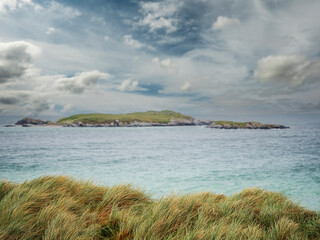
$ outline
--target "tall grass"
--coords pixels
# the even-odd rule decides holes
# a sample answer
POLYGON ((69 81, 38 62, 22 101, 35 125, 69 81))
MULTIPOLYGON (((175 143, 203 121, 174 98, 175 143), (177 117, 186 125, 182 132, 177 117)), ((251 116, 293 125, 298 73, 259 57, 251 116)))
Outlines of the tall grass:
POLYGON ((180 196, 174 194, 155 200, 143 192, 128 185, 120 185, 113 187, 105 187, 97 186, 90 182, 80 182, 67 177, 59 176, 57 177, 44 177, 19 184, 12 183, 5 181, 0 182, 0 239, 18 240, 31 239, 39 239, 50 240, 59 239, 63 240, 72 239, 188 239, 302 239, 320 239, 320 214, 306 209, 290 201, 281 194, 264 191, 260 189, 248 189, 230 197, 208 193, 193 194, 180 196))

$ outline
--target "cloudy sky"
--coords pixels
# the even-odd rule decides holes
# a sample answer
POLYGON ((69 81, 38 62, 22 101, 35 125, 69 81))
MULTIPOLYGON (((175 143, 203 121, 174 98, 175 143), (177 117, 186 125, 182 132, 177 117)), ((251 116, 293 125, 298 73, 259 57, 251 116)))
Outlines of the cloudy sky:
POLYGON ((217 114, 247 114, 320 113, 320 0, 173 0, 151 1, 125 0, 0 0, 0 115, 5 116, 27 115, 32 116, 50 115, 57 116, 91 112, 120 113, 125 112, 168 109, 202 117, 211 117, 217 114))

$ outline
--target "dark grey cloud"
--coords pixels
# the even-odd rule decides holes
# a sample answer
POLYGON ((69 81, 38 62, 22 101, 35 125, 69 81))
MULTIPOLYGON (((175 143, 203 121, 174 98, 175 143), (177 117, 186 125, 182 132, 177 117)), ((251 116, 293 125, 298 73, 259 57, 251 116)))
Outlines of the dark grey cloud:
POLYGON ((317 104, 309 103, 301 105, 300 104, 300 109, 298 110, 305 112, 305 111, 312 112, 320 112, 320 102, 317 104))
POLYGON ((45 111, 49 110, 51 108, 51 104, 44 98, 33 98, 30 103, 26 106, 26 108, 29 112, 31 114, 38 114, 45 111))
POLYGON ((6 105, 19 106, 25 108, 28 112, 28 114, 38 114, 42 112, 46 111, 50 109, 52 105, 51 103, 46 96, 41 93, 36 92, 22 91, 10 91, 6 92, 0 92, 0 104, 6 105))
POLYGON ((30 94, 28 93, 21 92, 15 91, 11 91, 7 92, 0 92, 0 103, 6 105, 17 105, 22 103, 26 103, 28 99, 30 94))
POLYGON ((13 96, 6 97, 0 96, 0 103, 7 105, 15 105, 19 103, 21 99, 17 97, 13 96))
POLYGON ((314 113, 320 112, 320 102, 318 103, 311 103, 309 102, 305 103, 295 100, 296 99, 280 98, 282 99, 277 99, 275 102, 278 107, 282 109, 282 111, 289 112, 316 112, 314 113))
POLYGON ((31 44, 23 41, 17 41, 19 42, 0 43, 0 83, 5 83, 12 80, 16 80, 23 76, 28 68, 29 68, 32 60, 37 51, 37 48, 31 44))

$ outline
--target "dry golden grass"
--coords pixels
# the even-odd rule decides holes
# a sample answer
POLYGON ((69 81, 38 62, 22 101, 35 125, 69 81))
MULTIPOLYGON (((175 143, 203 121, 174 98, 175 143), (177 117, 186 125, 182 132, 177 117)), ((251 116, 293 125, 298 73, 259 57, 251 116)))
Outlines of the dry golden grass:
POLYGON ((269 192, 258 189, 247 189, 231 197, 209 193, 193 194, 180 196, 176 195, 167 196, 157 200, 152 199, 140 190, 134 189, 128 185, 121 185, 110 188, 97 186, 89 182, 80 182, 67 177, 60 176, 56 177, 44 177, 20 184, 16 184, 4 181, 0 182, 0 239, 7 240, 42 239, 46 240, 117 239, 235 239, 250 239, 254 240, 263 239, 320 239, 320 214, 303 208, 287 199, 282 194, 269 192))

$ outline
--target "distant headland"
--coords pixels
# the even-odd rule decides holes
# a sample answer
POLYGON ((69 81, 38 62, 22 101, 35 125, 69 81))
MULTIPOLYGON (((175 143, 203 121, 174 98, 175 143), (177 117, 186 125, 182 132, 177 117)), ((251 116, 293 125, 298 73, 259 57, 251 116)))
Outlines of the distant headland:
POLYGON ((82 114, 75 115, 59 119, 57 122, 45 121, 39 119, 25 118, 17 122, 13 125, 5 125, 8 127, 18 126, 27 127, 41 126, 56 127, 136 127, 167 126, 205 126, 209 128, 222 129, 283 129, 288 127, 282 125, 272 124, 264 124, 257 122, 249 121, 251 122, 237 122, 225 121, 203 120, 198 120, 190 116, 172 111, 167 110, 163 111, 156 111, 138 112, 122 114, 104 114, 100 113, 82 114))

